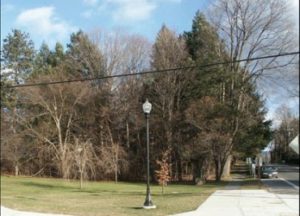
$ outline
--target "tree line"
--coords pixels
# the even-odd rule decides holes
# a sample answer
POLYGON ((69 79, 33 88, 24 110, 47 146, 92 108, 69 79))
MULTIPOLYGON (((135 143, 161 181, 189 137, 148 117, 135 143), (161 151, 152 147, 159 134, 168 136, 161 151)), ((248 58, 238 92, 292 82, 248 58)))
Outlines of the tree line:
POLYGON ((16 174, 61 177, 66 179, 81 178, 96 180, 103 179, 137 181, 145 179, 146 169, 146 131, 142 105, 146 98, 152 103, 153 109, 150 115, 150 153, 151 173, 153 180, 160 167, 168 167, 171 181, 191 180, 204 182, 210 178, 220 181, 224 172, 225 164, 232 156, 242 158, 255 155, 272 138, 271 121, 265 120, 266 109, 263 96, 258 90, 256 81, 267 72, 288 67, 293 58, 282 61, 277 58, 242 62, 235 61, 244 58, 252 58, 257 56, 282 52, 290 49, 293 37, 287 25, 281 25, 288 17, 285 12, 286 1, 230 1, 220 0, 212 7, 214 18, 197 11, 192 23, 192 30, 179 34, 164 25, 159 31, 153 44, 143 37, 122 32, 105 33, 97 30, 87 33, 79 31, 72 34, 66 48, 57 42, 53 50, 44 42, 37 52, 29 35, 15 28, 4 39, 1 53, 3 60, 1 71, 1 171, 16 174), (13 85, 31 83, 45 83, 54 81, 84 79, 132 73, 136 75, 117 78, 92 80, 87 82, 71 82, 62 84, 44 85, 20 88, 7 88, 13 85), (195 68, 143 75, 135 74, 141 71, 179 68, 196 65, 195 68), (230 62, 210 67, 200 67, 213 62, 230 62))

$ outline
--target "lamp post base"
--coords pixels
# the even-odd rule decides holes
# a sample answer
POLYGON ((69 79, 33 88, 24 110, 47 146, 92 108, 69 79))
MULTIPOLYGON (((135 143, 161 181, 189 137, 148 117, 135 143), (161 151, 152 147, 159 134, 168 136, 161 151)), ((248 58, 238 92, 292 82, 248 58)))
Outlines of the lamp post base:
POLYGON ((143 208, 146 209, 156 209, 156 205, 146 205, 148 206, 144 205, 143 208))
POLYGON ((147 192, 145 201, 143 205, 143 208, 146 209, 154 209, 157 207, 153 204, 150 193, 150 187, 148 183, 147 185, 147 192))

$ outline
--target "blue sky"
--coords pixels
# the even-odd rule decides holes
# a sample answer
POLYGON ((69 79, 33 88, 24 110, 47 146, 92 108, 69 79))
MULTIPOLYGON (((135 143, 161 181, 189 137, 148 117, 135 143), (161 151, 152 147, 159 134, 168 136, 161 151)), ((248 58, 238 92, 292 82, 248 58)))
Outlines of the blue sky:
POLYGON ((153 41, 162 24, 166 24, 167 26, 180 33, 191 29, 192 20, 197 10, 204 10, 208 5, 207 0, 138 0, 136 1, 130 0, 53 0, 25 0, 1 0, 1 38, 5 38, 12 28, 17 28, 29 33, 38 49, 42 41, 46 41, 51 47, 57 40, 65 44, 68 42, 70 34, 80 29, 86 32, 99 28, 105 31, 111 31, 118 28, 124 29, 130 33, 135 33, 140 34, 146 37, 151 41, 153 41))
MULTIPOLYGON (((139 34, 144 36, 153 42, 163 23, 178 33, 190 30, 193 18, 197 10, 205 11, 213 0, 50 0, 1 0, 1 42, 13 28, 17 28, 29 33, 34 42, 37 50, 44 40, 51 48, 58 41, 65 45, 67 44, 71 33, 82 29, 85 33, 97 28, 107 32, 120 28, 130 34, 139 34)), ((271 92, 263 91, 266 98, 266 104, 269 110, 267 117, 271 119, 274 118, 276 109, 283 104, 290 106, 299 117, 299 98, 292 98, 287 96, 282 89, 274 87, 271 92)), ((299 0, 288 0, 292 5, 292 11, 296 25, 299 31, 299 0)))

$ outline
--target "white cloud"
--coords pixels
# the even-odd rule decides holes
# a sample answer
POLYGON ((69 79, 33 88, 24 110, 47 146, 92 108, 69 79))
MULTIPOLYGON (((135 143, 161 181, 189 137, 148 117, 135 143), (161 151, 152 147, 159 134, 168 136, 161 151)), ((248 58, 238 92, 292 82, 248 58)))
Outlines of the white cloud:
POLYGON ((90 6, 95 6, 98 2, 98 0, 83 0, 83 3, 90 6))
POLYGON ((113 18, 117 21, 141 21, 149 18, 154 9, 158 6, 157 5, 154 1, 144 0, 139 0, 135 1, 129 0, 107 0, 107 2, 112 4, 115 8, 115 9, 116 10, 112 11, 113 18))
POLYGON ((56 16, 54 12, 55 8, 51 6, 43 7, 31 9, 26 10, 22 12, 17 16, 16 23, 17 25, 25 28, 29 32, 33 35, 39 36, 43 40, 50 44, 54 43, 57 41, 62 41, 69 37, 70 33, 75 31, 77 29, 66 22, 60 19, 56 16))
MULTIPOLYGON (((104 12, 109 14, 113 17, 114 21, 118 22, 122 21, 123 22, 134 22, 143 21, 150 18, 153 12, 157 8, 158 8, 160 3, 164 3, 177 4, 182 2, 182 0, 134 0, 136 1, 130 0, 103 0, 97 4, 97 9, 103 13, 104 12)), ((83 0, 86 1, 93 1, 91 0, 83 0)))

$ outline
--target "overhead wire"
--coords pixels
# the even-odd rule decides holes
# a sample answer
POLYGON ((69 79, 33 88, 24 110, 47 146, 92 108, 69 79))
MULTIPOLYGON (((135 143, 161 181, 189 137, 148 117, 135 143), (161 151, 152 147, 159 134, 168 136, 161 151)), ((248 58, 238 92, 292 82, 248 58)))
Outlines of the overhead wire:
POLYGON ((133 73, 120 74, 105 76, 88 78, 65 80, 46 82, 22 84, 8 86, 3 87, 5 88, 15 88, 30 87, 46 85, 51 85, 68 83, 79 82, 108 79, 132 76, 151 74, 160 73, 164 73, 181 70, 185 70, 199 68, 204 68, 216 66, 220 65, 236 63, 245 62, 264 59, 282 57, 284 56, 299 55, 300 51, 294 51, 296 52, 281 53, 274 55, 263 56, 250 58, 243 59, 232 61, 228 61, 211 63, 202 65, 196 65, 181 67, 171 68, 159 70, 142 71, 133 73))

